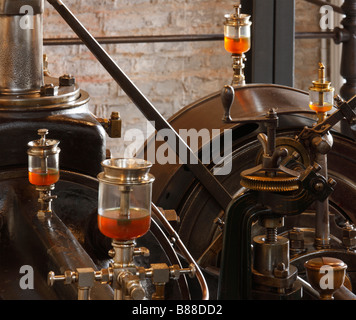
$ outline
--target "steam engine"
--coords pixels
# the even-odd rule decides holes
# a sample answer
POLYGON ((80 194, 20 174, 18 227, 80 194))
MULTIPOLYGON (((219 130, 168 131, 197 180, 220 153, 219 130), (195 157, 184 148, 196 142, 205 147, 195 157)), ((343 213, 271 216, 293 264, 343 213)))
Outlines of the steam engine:
POLYGON ((325 66, 320 64, 309 93, 286 86, 267 84, 245 84, 244 71, 245 54, 250 48, 249 16, 242 14, 238 5, 234 13, 226 16, 224 35, 226 48, 232 54, 234 75, 231 83, 181 110, 167 121, 142 94, 61 1, 49 1, 146 117, 156 122, 156 130, 167 129, 172 133, 174 145, 179 147, 175 164, 152 164, 149 160, 149 148, 157 149, 169 140, 158 143, 154 137, 148 139, 135 159, 112 159, 106 152, 106 136, 121 137, 121 120, 115 112, 110 119, 98 119, 88 109, 89 94, 80 88, 72 75, 50 76, 42 51, 43 39, 42 30, 43 0, 26 1, 33 10, 33 28, 21 28, 23 2, 2 0, 0 4, 0 131, 1 135, 0 174, 0 231, 0 297, 5 300, 38 299, 124 300, 171 299, 235 300, 256 299, 355 299, 355 258, 356 236, 355 221, 356 149, 354 124, 356 101, 353 97, 347 101, 335 96, 332 87, 325 77, 325 66), (180 129, 209 130, 211 140, 191 146, 178 134, 180 129), (24 276, 34 276, 35 288, 28 288, 24 276), (187 162, 180 161, 183 149, 186 155, 187 162), (209 159, 203 158, 205 150, 209 150, 209 159))

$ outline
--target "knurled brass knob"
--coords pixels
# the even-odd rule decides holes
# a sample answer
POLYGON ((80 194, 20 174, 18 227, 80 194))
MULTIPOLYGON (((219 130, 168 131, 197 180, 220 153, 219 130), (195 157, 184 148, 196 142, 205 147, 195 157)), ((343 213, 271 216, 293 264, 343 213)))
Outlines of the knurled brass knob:
POLYGON ((333 296, 334 292, 340 288, 343 284, 345 279, 347 266, 343 261, 335 258, 329 257, 319 257, 307 261, 304 265, 306 269, 307 275, 308 280, 311 286, 320 293, 320 300, 334 300, 333 296))

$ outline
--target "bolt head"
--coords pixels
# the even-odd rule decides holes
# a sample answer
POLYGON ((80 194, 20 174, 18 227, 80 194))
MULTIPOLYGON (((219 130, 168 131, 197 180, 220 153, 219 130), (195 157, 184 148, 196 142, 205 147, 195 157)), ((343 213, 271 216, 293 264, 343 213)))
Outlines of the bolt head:
POLYGON ((53 286, 54 282, 55 282, 54 277, 55 279, 55 273, 52 271, 51 270, 48 274, 47 278, 47 282, 48 286, 53 286))
POLYGON ((49 84, 45 84, 45 85, 41 87, 40 92, 42 96, 54 96, 58 94, 58 86, 53 86, 55 85, 51 83, 49 84))
POLYGON ((59 77, 59 82, 60 86, 70 86, 75 84, 75 79, 72 75, 68 74, 65 74, 59 77))
POLYGON ((108 252, 109 257, 114 258, 115 256, 115 250, 114 249, 110 249, 108 252))
POLYGON ((134 300, 143 300, 145 296, 145 292, 143 288, 138 286, 136 287, 134 287, 131 292, 131 298, 134 300))
POLYGON ((304 240, 304 233, 301 229, 297 228, 293 228, 290 232, 289 230, 289 239, 292 240, 304 240))
POLYGON ((71 284, 73 280, 72 278, 73 272, 69 270, 66 270, 64 273, 65 281, 64 279, 64 284, 71 284))
POLYGON ((315 191, 318 192, 322 192, 324 189, 324 184, 322 182, 318 182, 313 185, 315 191))
POLYGON ((109 269, 102 269, 101 272, 101 284, 108 284, 112 281, 111 280, 109 269))
POLYGON ((288 270, 283 262, 280 263, 276 266, 278 267, 275 267, 273 272, 275 277, 278 278, 286 278, 288 275, 288 270))

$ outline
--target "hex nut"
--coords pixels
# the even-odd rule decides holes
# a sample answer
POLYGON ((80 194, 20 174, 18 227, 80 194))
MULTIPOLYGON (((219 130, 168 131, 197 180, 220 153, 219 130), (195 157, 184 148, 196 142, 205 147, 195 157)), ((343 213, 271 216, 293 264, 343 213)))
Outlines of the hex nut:
POLYGON ((155 264, 151 264, 152 272, 152 282, 155 283, 167 283, 169 280, 169 275, 170 273, 168 265, 164 263, 157 263, 155 264))
POLYGON ((195 264, 191 263, 189 266, 191 270, 190 275, 189 273, 190 278, 192 278, 196 276, 197 269, 195 264))
POLYGON ((65 74, 59 77, 59 82, 60 86, 70 86, 75 84, 75 79, 72 75, 68 74, 65 74))
POLYGON ((50 83, 51 84, 46 84, 40 88, 40 92, 42 96, 54 96, 58 94, 58 86, 54 86, 54 84, 50 83))
POLYGON ((343 235, 344 237, 348 237, 351 238, 356 237, 356 229, 354 227, 350 226, 349 226, 343 229, 343 235))
POLYGON ((121 131, 122 123, 119 112, 112 112, 111 117, 109 123, 109 131, 108 133, 111 138, 120 138, 121 136, 121 131))
POLYGON ((118 120, 120 117, 120 113, 116 111, 113 111, 111 114, 111 119, 114 120, 118 120))
POLYGON ((144 267, 137 267, 137 275, 140 280, 144 280, 146 277, 146 271, 144 267))
POLYGON ((110 269, 102 269, 101 272, 101 284, 107 284, 111 282, 111 276, 109 270, 110 269))
POLYGON ((304 233, 301 229, 297 228, 293 228, 290 232, 289 230, 289 239, 292 240, 304 240, 304 233))
POLYGON ((180 275, 180 269, 179 265, 175 264, 170 267, 170 275, 172 279, 177 280, 179 279, 180 275))
POLYGON ((93 268, 77 268, 78 280, 78 286, 81 287, 92 287, 94 283, 95 279, 95 273, 93 268))
POLYGON ((356 246, 356 230, 353 226, 348 224, 344 229, 343 227, 343 237, 342 241, 345 246, 350 247, 356 246))
POLYGON ((276 268, 274 268, 273 272, 275 277, 278 278, 286 278, 288 275, 288 270, 283 262, 282 262, 278 264, 276 268))
POLYGON ((73 281, 73 272, 69 270, 68 270, 64 272, 64 278, 65 276, 64 284, 71 284, 73 281))

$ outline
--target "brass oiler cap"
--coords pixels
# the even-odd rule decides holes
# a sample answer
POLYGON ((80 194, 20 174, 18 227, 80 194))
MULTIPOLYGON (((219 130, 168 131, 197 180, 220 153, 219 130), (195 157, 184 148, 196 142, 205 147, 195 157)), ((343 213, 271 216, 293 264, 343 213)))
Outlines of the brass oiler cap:
POLYGON ((345 278, 347 266, 342 260, 336 258, 328 257, 319 257, 310 260, 304 263, 304 267, 306 268, 307 276, 309 282, 312 287, 320 293, 320 299, 325 300, 333 300, 333 293, 337 290, 343 285, 345 278), (324 276, 326 278, 323 280, 324 276))
POLYGON ((309 90, 319 92, 330 92, 334 91, 334 89, 331 85, 331 82, 326 80, 325 75, 325 68, 324 64, 320 62, 319 64, 318 75, 319 79, 314 81, 312 81, 313 85, 314 86, 309 87, 309 90))
POLYGON ((229 14, 225 14, 225 20, 226 18, 224 25, 235 27, 251 25, 252 24, 250 20, 249 20, 251 16, 250 15, 241 13, 241 5, 234 5, 235 11, 235 13, 229 14))
POLYGON ((326 265, 331 267, 335 270, 343 270, 347 268, 347 265, 341 260, 336 258, 328 257, 318 257, 305 262, 304 266, 310 269, 320 270, 321 267, 326 266, 326 265))
POLYGON ((107 159, 101 162, 104 171, 98 174, 98 179, 103 182, 113 184, 119 184, 128 185, 141 184, 152 183, 154 180, 154 176, 148 172, 153 164, 148 161, 142 159, 134 158, 114 158, 110 159, 107 159))
POLYGON ((60 142, 57 140, 51 139, 47 139, 46 136, 48 133, 48 129, 38 129, 37 133, 41 136, 41 138, 37 140, 30 141, 28 144, 28 148, 29 147, 27 151, 28 155, 37 157, 41 158, 45 158, 51 155, 52 155, 56 154, 60 152, 60 148, 58 146, 60 142))

